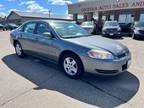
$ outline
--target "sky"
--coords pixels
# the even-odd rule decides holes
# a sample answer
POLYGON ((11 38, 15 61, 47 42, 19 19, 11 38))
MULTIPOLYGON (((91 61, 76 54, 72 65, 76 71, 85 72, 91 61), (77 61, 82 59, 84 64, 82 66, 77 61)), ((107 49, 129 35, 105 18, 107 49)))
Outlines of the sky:
POLYGON ((78 3, 76 2, 87 1, 85 0, 0 0, 0 16, 7 16, 10 12, 11 11, 21 11, 34 12, 38 12, 45 13, 45 14, 49 13, 50 10, 51 14, 62 15, 66 15, 68 13, 67 8, 67 4, 78 3))

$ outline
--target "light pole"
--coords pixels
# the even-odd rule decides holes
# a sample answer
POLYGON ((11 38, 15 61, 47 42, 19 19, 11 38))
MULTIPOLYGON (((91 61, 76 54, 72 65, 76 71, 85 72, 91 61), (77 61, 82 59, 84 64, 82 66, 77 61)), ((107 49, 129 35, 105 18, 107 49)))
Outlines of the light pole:
POLYGON ((51 15, 50 16, 51 12, 49 9, 49 19, 51 15))

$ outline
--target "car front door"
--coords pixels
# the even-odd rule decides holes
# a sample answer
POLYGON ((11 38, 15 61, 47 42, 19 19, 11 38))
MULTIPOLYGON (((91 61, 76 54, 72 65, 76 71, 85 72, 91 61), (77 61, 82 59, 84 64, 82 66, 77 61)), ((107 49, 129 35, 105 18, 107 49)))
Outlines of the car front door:
POLYGON ((50 59, 54 60, 56 56, 56 48, 51 44, 56 41, 56 39, 54 36, 53 37, 51 33, 52 33, 50 28, 48 24, 44 22, 39 22, 36 29, 37 44, 36 46, 37 48, 37 53, 42 56, 50 59))

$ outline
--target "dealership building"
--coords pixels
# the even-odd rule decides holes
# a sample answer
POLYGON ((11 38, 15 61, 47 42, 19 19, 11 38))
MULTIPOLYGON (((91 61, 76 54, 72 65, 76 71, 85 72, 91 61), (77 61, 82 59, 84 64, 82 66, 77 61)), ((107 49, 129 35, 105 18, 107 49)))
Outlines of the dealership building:
POLYGON ((90 1, 86 1, 73 4, 68 5, 68 10, 69 14, 73 14, 73 19, 76 20, 77 20, 82 16, 83 21, 88 21, 94 18, 100 21, 105 20, 116 20, 120 22, 121 23, 127 23, 135 21, 144 21, 144 0, 88 0, 90 1))

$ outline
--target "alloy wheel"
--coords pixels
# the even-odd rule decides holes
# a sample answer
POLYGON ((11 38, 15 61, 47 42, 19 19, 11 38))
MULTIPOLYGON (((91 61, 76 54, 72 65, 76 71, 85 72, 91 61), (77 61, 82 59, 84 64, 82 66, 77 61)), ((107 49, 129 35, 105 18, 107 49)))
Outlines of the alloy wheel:
POLYGON ((74 58, 68 57, 66 59, 65 57, 63 64, 65 72, 69 75, 72 76, 76 75, 78 71, 78 66, 76 60, 72 59, 74 58))
POLYGON ((17 55, 20 56, 22 55, 22 49, 20 45, 20 44, 17 43, 15 47, 17 55))

